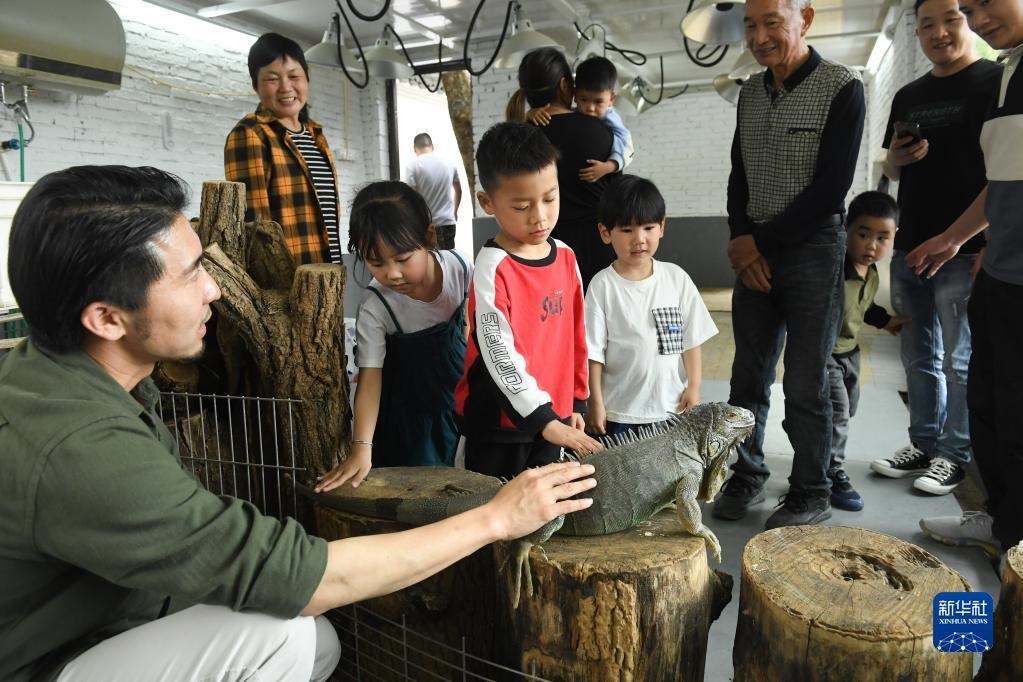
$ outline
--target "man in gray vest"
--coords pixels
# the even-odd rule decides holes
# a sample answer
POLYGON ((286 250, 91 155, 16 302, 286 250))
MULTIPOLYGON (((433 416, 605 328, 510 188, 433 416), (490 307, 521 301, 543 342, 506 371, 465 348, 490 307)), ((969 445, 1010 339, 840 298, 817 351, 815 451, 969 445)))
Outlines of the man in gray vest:
POLYGON ((842 309, 843 262, 845 249, 844 200, 852 181, 863 128, 865 107, 863 87, 855 71, 822 58, 805 40, 815 13, 808 0, 748 0, 745 12, 746 42, 758 62, 768 70, 751 77, 741 88, 727 201, 731 237, 727 253, 738 278, 733 293, 734 358, 729 403, 753 410, 757 422, 752 437, 740 447, 734 472, 712 513, 718 518, 732 520, 744 517, 749 506, 764 500, 763 486, 770 473, 764 462, 763 441, 775 368, 784 344, 785 429, 794 451, 789 490, 765 527, 818 523, 830 517, 828 466, 832 425, 825 366, 834 345, 842 309))
POLYGON ((423 197, 430 209, 437 234, 439 249, 453 249, 458 209, 461 200, 462 190, 456 166, 449 160, 435 153, 431 137, 426 133, 421 133, 415 136, 413 143, 416 157, 406 168, 404 181, 414 189, 423 197))

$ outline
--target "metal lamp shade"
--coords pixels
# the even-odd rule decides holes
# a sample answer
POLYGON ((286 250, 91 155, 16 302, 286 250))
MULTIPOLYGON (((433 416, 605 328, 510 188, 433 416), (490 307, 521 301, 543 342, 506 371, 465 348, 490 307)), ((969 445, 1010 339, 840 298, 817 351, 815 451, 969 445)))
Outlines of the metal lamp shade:
POLYGON ((401 54, 391 46, 389 40, 383 37, 376 41, 374 47, 365 51, 365 61, 367 70, 371 76, 386 79, 398 79, 411 78, 414 74, 413 68, 401 54))
POLYGON ((641 78, 637 78, 619 87, 620 92, 615 102, 615 109, 627 115, 639 115, 651 107, 650 102, 643 98, 643 94, 646 84, 641 78))
POLYGON ((517 70, 523 57, 531 51, 542 48, 554 48, 564 52, 564 47, 546 35, 533 29, 531 22, 521 15, 521 5, 516 5, 511 26, 511 36, 506 39, 501 49, 500 55, 495 61, 494 65, 495 69, 512 70, 517 70))
MULTIPOLYGON (((305 53, 305 57, 308 63, 335 68, 340 68, 341 64, 338 59, 338 50, 337 35, 332 24, 324 34, 322 41, 309 49, 305 53)), ((360 74, 364 72, 364 68, 351 51, 345 48, 342 43, 341 50, 343 54, 344 64, 350 74, 360 74)))
POLYGON ((741 81, 734 79, 728 74, 720 74, 713 79, 713 86, 716 92, 723 98, 732 104, 737 106, 741 88, 741 81))
POLYGON ((713 2, 713 1, 689 12, 680 23, 680 29, 683 35, 690 40, 709 45, 729 44, 744 41, 745 31, 743 23, 744 15, 744 2, 713 2))
POLYGON ((728 74, 729 78, 740 80, 744 80, 750 76, 764 70, 764 67, 757 62, 752 52, 747 50, 742 53, 728 74))

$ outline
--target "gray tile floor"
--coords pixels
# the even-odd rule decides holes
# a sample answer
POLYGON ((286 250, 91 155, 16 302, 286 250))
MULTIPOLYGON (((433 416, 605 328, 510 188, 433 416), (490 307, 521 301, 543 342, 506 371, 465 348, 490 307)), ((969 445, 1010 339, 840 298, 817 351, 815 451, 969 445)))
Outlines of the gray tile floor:
MULTIPOLYGON (((897 480, 882 477, 869 472, 869 461, 886 455, 907 444, 908 413, 897 392, 902 382, 902 371, 899 363, 897 339, 880 335, 870 337, 873 374, 862 388, 859 412, 852 420, 847 449, 847 470, 855 486, 865 500, 865 510, 853 513, 835 509, 828 524, 860 527, 889 534, 914 544, 935 555, 948 566, 962 574, 974 589, 988 592, 997 599, 999 580, 981 549, 948 547, 927 538, 919 529, 918 522, 921 517, 958 514, 962 511, 953 495, 935 497, 914 491, 911 479, 897 480)), ((741 553, 747 541, 763 530, 763 523, 773 510, 779 496, 787 491, 787 478, 791 465, 791 449, 781 425, 783 414, 782 386, 775 385, 765 447, 772 474, 766 485, 767 501, 753 507, 745 519, 735 522, 717 520, 710 516, 710 504, 704 509, 707 522, 719 538, 722 546, 722 565, 718 567, 735 578, 732 600, 710 630, 705 678, 709 682, 724 682, 732 679, 732 648, 737 620, 741 553)), ((704 380, 703 401, 728 400, 728 383, 722 380, 704 380)), ((980 658, 978 654, 974 665, 979 666, 980 658)))

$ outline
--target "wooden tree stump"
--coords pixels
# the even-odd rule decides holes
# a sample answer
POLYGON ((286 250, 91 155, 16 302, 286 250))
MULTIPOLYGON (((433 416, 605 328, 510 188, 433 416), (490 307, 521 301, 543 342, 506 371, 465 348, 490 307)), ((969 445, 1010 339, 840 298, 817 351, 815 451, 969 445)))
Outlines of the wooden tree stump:
POLYGON ((247 361, 237 360, 239 338, 258 373, 259 393, 303 401, 281 409, 273 423, 282 425, 275 435, 289 453, 293 443, 300 462, 278 462, 283 466, 297 465, 307 470, 309 479, 330 469, 341 458, 347 455, 350 445, 350 413, 343 331, 344 267, 325 263, 295 267, 279 225, 272 222, 244 223, 244 184, 208 181, 203 188, 201 216, 196 229, 205 248, 204 264, 221 289, 222 298, 212 305, 220 316, 217 335, 229 374, 238 371, 247 361))
MULTIPOLYGON (((732 576, 709 569, 704 540, 685 534, 673 511, 665 510, 633 529, 608 536, 580 537, 554 536, 529 555, 535 595, 529 597, 523 592, 517 611, 510 608, 510 583, 506 574, 498 576, 502 594, 499 605, 510 623, 508 642, 520 670, 550 679, 595 682, 608 680, 703 681, 709 627, 731 598, 732 576)), ((512 544, 494 544, 496 564, 501 565, 508 559, 512 544)))
POLYGON ((972 654, 941 653, 932 646, 932 603, 936 592, 970 590, 964 578, 922 549, 888 535, 860 529, 830 526, 798 526, 775 529, 759 534, 748 543, 743 554, 739 613, 733 656, 736 682, 796 682, 917 680, 921 682, 971 680, 973 667, 972 654))
MULTIPOLYGON (((469 654, 493 661, 497 636, 496 589, 493 555, 488 546, 420 583, 395 593, 366 601, 364 606, 392 621, 400 622, 404 615, 408 630, 460 649, 463 636, 469 654)), ((444 487, 451 485, 474 492, 499 487, 498 479, 465 470, 443 467, 395 467, 373 469, 368 478, 356 489, 346 485, 322 495, 368 499, 419 499, 450 495, 444 487)), ((409 528, 404 524, 340 511, 315 503, 316 518, 319 535, 328 540, 398 531, 409 528)), ((410 648, 426 651, 440 661, 433 661, 415 652, 411 654, 413 662, 438 676, 415 674, 412 679, 461 679, 460 662, 448 652, 413 636, 409 641, 410 648)), ((374 624, 399 641, 393 642, 380 637, 375 638, 384 651, 374 651, 357 663, 375 679, 394 679, 387 671, 373 666, 378 663, 393 664, 395 660, 403 660, 400 648, 402 635, 399 629, 383 624, 374 624)), ((482 678, 493 679, 493 670, 475 670, 482 678)), ((348 652, 354 651, 353 643, 348 642, 348 652)), ((341 632, 344 647, 346 634, 341 632)))
POLYGON ((981 668, 976 680, 984 682, 1015 682, 1023 678, 1023 543, 1011 549, 1008 553, 995 615, 993 646, 984 656, 981 668))

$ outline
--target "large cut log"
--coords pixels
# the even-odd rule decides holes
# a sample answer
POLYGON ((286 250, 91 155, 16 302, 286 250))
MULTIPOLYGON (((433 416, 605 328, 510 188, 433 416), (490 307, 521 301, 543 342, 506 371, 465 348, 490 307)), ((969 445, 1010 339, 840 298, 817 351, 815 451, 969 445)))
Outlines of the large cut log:
MULTIPOLYGON (((472 123, 473 115, 472 96, 472 83, 467 71, 447 71, 441 75, 448 107, 449 115, 467 179, 469 197, 475 197, 475 175, 473 133, 472 123)), ((470 200, 470 205, 475 216, 475 202, 470 200)))
MULTIPOLYGON (((533 597, 523 594, 517 609, 510 609, 510 590, 514 589, 506 575, 498 576, 502 594, 499 604, 511 624, 509 641, 518 669, 544 678, 596 682, 609 680, 703 681, 709 628, 731 596, 732 576, 709 569, 704 539, 692 537, 683 530, 673 510, 665 510, 630 530, 606 536, 578 537, 553 536, 540 548, 533 548, 529 560, 534 592, 533 597)), ((511 544, 495 543, 495 560, 499 566, 509 559, 511 544)))
POLYGON ((202 210, 197 229, 205 249, 204 265, 221 288, 222 298, 213 304, 218 314, 218 340, 229 372, 240 372, 249 361, 258 373, 257 392, 274 398, 297 399, 302 402, 282 404, 275 415, 266 415, 282 452, 296 451, 299 462, 278 462, 283 466, 297 465, 307 470, 308 479, 328 470, 349 451, 350 413, 343 332, 344 267, 322 263, 295 268, 279 225, 272 222, 244 223, 244 184, 208 181, 203 187, 202 210), (233 361, 239 340, 244 344, 246 360, 233 361))
POLYGON ((1008 552, 1002 579, 1001 589, 995 614, 993 647, 984 656, 981 668, 976 680, 980 682, 1015 682, 1023 678, 1023 543, 1013 548, 1008 552))
MULTIPOLYGON (((418 637, 425 636, 459 650, 464 636, 467 653, 493 661, 496 635, 496 591, 493 556, 489 548, 484 548, 429 578, 402 591, 363 602, 370 610, 394 622, 401 622, 403 615, 411 637, 404 637, 400 629, 383 623, 373 623, 387 636, 375 636, 372 650, 363 643, 361 650, 367 652, 363 660, 347 662, 357 665, 373 679, 394 679, 383 667, 408 658, 417 666, 431 672, 411 674, 412 679, 461 679, 459 657, 418 637), (402 652, 404 641, 410 650, 402 652)), ((475 492, 494 487, 496 479, 469 471, 444 467, 376 468, 356 490, 347 484, 325 495, 380 500, 434 498, 450 495, 451 486, 475 492)), ((328 540, 398 531, 409 527, 396 522, 339 511, 316 504, 318 534, 328 540)), ((341 636, 348 657, 356 650, 352 632, 341 620, 341 636)), ((472 664, 469 670, 489 680, 493 678, 493 671, 472 664)))
POLYGON ((739 613, 733 652, 735 681, 771 682, 886 681, 952 682, 971 679, 973 667, 972 653, 940 653, 932 644, 933 595, 943 591, 962 592, 971 589, 963 577, 920 548, 890 536, 862 529, 828 526, 799 526, 774 529, 755 536, 743 552, 739 613))

